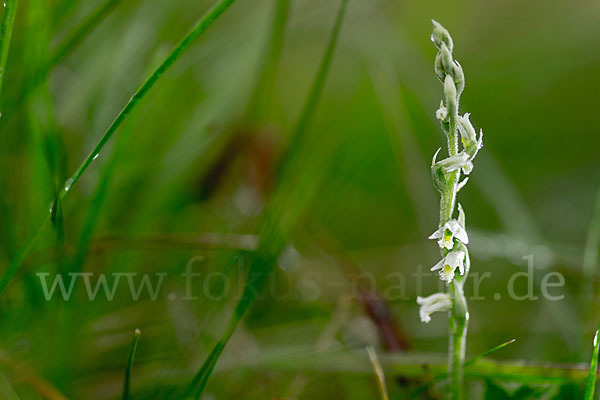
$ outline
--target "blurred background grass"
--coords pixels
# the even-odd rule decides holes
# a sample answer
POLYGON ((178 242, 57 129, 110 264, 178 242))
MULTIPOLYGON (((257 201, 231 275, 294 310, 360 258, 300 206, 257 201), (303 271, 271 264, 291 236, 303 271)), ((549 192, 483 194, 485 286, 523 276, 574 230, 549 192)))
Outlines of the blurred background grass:
MULTIPOLYGON (((431 275, 419 289, 411 275, 420 264, 426 270, 438 260, 438 250, 425 237, 436 228, 438 201, 428 174, 430 158, 444 140, 434 115, 442 93, 433 73, 434 48, 429 39, 432 17, 448 27, 455 40, 455 56, 465 69, 467 84, 460 107, 485 134, 485 147, 478 158, 471 182, 460 195, 472 243, 472 272, 492 272, 478 290, 485 300, 472 301, 468 349, 471 358, 508 339, 518 339, 493 357, 567 363, 588 361, 593 330, 599 318, 597 296, 581 296, 598 278, 583 275, 583 256, 598 186, 600 137, 597 132, 600 55, 598 48, 600 5, 592 1, 420 1, 351 0, 322 97, 285 184, 277 183, 276 165, 290 149, 290 139, 328 40, 338 2, 292 0, 279 61, 255 94, 276 1, 255 0, 237 3, 163 76, 104 149, 62 205, 62 223, 50 226, 0 298, 0 367, 23 400, 44 397, 39 386, 50 385, 69 398, 109 399, 119 397, 133 329, 142 330, 131 387, 137 398, 177 398, 230 321, 234 299, 215 301, 199 295, 206 283, 197 279, 198 300, 186 302, 182 273, 192 256, 204 257, 193 268, 203 274, 226 271, 235 283, 240 274, 229 268, 240 256, 236 235, 256 234, 259 217, 276 186, 283 200, 275 206, 286 247, 265 288, 234 335, 207 388, 205 398, 377 398, 377 387, 365 355, 360 372, 341 360, 318 369, 296 358, 324 348, 350 352, 371 343, 384 352, 407 347, 414 351, 444 355, 447 342, 447 317, 438 314, 429 325, 419 323, 415 297, 436 291, 439 281, 431 275), (168 273, 158 299, 132 300, 127 289, 118 290, 114 300, 88 300, 83 285, 77 285, 73 299, 45 301, 36 272, 64 273, 74 271, 168 273), (541 279, 549 270, 564 273, 567 286, 550 291, 564 300, 513 301, 505 291, 510 274, 526 270, 524 256, 534 254, 537 296, 541 279), (377 291, 387 299, 397 341, 385 336, 371 297, 357 271, 368 272, 377 291), (206 250, 206 235, 231 248, 206 250), (402 296, 395 295, 398 282, 398 271, 406 279, 402 296)), ((1 264, 6 266, 45 215, 56 191, 86 156, 133 92, 212 3, 205 1, 120 0, 77 46, 45 75, 43 69, 67 37, 101 2, 20 0, 3 86, 0 143, 2 170, 1 264)), ((392 398, 415 398, 414 389, 388 376, 392 398)), ((472 394, 485 382, 488 397, 506 390, 491 378, 472 382, 472 394)), ((573 388, 539 387, 564 399, 579 392, 581 381, 573 388)), ((527 290, 520 281, 517 294, 527 290)))

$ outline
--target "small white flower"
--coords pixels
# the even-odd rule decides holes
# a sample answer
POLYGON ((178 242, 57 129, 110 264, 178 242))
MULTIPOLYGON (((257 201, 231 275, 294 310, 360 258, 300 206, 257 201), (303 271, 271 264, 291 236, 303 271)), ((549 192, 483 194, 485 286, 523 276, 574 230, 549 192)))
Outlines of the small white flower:
POLYGON ((431 268, 431 271, 439 270, 439 272, 441 279, 449 283, 453 280, 455 276, 455 272, 458 267, 460 275, 464 275, 465 271, 465 263, 466 253, 461 249, 455 249, 447 254, 444 258, 441 259, 435 266, 431 268))
POLYGON ((452 172, 461 168, 468 167, 468 164, 471 164, 469 155, 464 152, 459 153, 451 156, 437 162, 437 165, 442 168, 445 173, 452 172))
POLYGON ((465 175, 469 175, 472 172, 473 168, 473 164, 470 160, 465 163, 465 164, 462 168, 462 170, 465 175))
MULTIPOLYGON (((474 128, 469 119, 470 115, 468 113, 463 116, 458 116, 457 119, 458 124, 457 125, 465 151, 469 156, 472 161, 478 152, 483 146, 483 133, 480 129, 479 140, 477 137, 476 132, 474 128)), ((466 175, 469 173, 465 171, 466 175)))
POLYGON ((443 101, 440 103, 440 107, 436 111, 436 117, 439 121, 444 122, 446 122, 448 118, 448 111, 446 107, 444 106, 443 101))
POLYGON ((420 310, 419 312, 421 321, 425 323, 429 323, 431 319, 430 315, 435 312, 442 311, 449 311, 452 305, 450 296, 446 293, 436 293, 425 298, 418 296, 417 298, 417 302, 420 306, 420 310))
POLYGON ((470 115, 471 114, 467 113, 462 116, 458 115, 457 120, 458 123, 457 126, 460 133, 463 144, 466 148, 468 144, 477 141, 476 133, 474 128, 469 119, 470 115))
POLYGON ((455 237, 464 244, 468 244, 469 239, 465 227, 465 215, 460 203, 458 209, 459 214, 458 219, 453 219, 447 222, 430 236, 429 239, 439 239, 438 244, 440 248, 445 248, 451 251, 454 246, 454 239, 455 237))

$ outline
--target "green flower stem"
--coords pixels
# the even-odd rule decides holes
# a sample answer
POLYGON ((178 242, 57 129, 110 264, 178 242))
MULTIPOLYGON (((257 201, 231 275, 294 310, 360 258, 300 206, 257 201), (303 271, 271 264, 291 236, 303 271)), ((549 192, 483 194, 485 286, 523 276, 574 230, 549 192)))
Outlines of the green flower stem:
POLYGON ((449 369, 451 377, 451 391, 453 399, 461 399, 464 397, 463 390, 463 379, 464 375, 463 368, 466 350, 466 340, 468 324, 468 315, 466 299, 464 295, 463 286, 462 282, 455 281, 450 283, 449 290, 452 300, 452 309, 450 313, 450 317, 449 328, 450 332, 449 345, 449 369))
MULTIPOLYGON (((468 322, 468 314, 466 301, 463 289, 463 280, 459 282, 455 280, 449 284, 448 290, 452 300, 452 310, 450 311, 449 328, 449 369, 451 380, 451 394, 453 399, 463 399, 463 366, 465 358, 466 348, 466 338, 468 322)), ((440 210, 440 227, 450 220, 455 208, 458 182, 460 178, 460 169, 449 174, 446 189, 441 193, 440 210)), ((458 154, 457 109, 450 111, 448 118, 448 123, 445 127, 445 131, 447 138, 449 157, 458 154)), ((449 251, 444 249, 442 252, 442 257, 446 255, 449 251)), ((446 104, 449 104, 452 100, 446 98, 446 104)))
MULTIPOLYGON (((450 220, 455 207, 457 187, 459 178, 460 169, 449 174, 448 183, 447 187, 441 195, 440 208, 440 227, 450 220)), ((456 123, 457 114, 455 112, 449 115, 449 121, 446 133, 448 144, 448 150, 449 156, 456 155, 458 152, 458 145, 456 123)))
MULTIPOLYGON (((450 313, 449 326, 449 369, 451 376, 451 388, 452 398, 458 400, 463 398, 463 365, 465 360, 466 346, 466 339, 468 323, 468 315, 466 299, 464 295, 463 285, 466 274, 461 281, 455 280, 449 284, 448 290, 452 300, 452 309, 450 313)), ((451 219, 455 206, 458 182, 460 178, 460 168, 449 175, 447 190, 442 194, 441 205, 440 226, 442 226, 451 219)), ((457 112, 455 111, 450 113, 447 135, 448 143, 448 151, 450 156, 458 154, 458 135, 456 125, 457 112)), ((443 253, 448 253, 445 249, 443 253)))

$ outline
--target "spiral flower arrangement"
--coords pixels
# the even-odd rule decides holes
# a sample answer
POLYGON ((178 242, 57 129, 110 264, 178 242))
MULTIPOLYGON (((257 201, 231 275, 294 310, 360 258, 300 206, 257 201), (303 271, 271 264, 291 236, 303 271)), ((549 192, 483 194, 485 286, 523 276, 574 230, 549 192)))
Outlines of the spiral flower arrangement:
POLYGON ((442 258, 431 270, 438 271, 441 279, 447 283, 448 289, 447 293, 437 293, 425 298, 418 297, 417 301, 420 306, 420 316, 422 321, 426 323, 430 321, 432 312, 446 311, 450 313, 449 340, 449 367, 451 382, 452 398, 459 399, 463 397, 462 392, 463 370, 469 314, 463 287, 470 269, 470 260, 467 245, 469 241, 465 226, 465 214, 463 208, 456 202, 457 194, 467 184, 468 176, 461 180, 461 173, 469 176, 473 168, 473 161, 483 144, 481 130, 478 137, 469 119, 470 114, 459 115, 459 100, 465 86, 464 72, 461 66, 453 57, 453 41, 448 31, 436 21, 432 21, 434 26, 431 39, 438 50, 435 60, 435 74, 443 85, 444 97, 435 116, 440 122, 447 139, 448 157, 437 161, 441 148, 434 155, 431 168, 433 182, 441 197, 439 227, 429 238, 437 241, 442 258), (454 218, 456 207, 458 212, 454 218))

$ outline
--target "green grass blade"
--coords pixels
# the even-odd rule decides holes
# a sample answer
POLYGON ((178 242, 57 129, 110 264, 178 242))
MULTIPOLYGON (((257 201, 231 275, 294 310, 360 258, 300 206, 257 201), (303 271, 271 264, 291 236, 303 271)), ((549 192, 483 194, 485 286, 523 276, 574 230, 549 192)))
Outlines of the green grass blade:
POLYGON ((323 90, 326 77, 331 63, 344 16, 348 0, 341 0, 336 19, 331 34, 329 42, 322 60, 317 74, 310 90, 299 119, 291 142, 288 147, 288 154, 284 161, 290 164, 294 159, 294 154, 300 147, 300 145, 305 137, 304 133, 315 114, 315 110, 323 90))
POLYGON ((125 400, 130 400, 130 385, 131 371, 139 338, 141 333, 139 329, 135 329, 130 349, 128 359, 127 367, 125 373, 123 394, 122 399, 125 400))
POLYGON ((281 54, 285 33, 285 29, 289 14, 290 0, 276 0, 276 3, 273 18, 273 22, 271 26, 268 39, 255 85, 248 104, 246 112, 246 119, 251 122, 254 122, 262 119, 265 111, 268 107, 268 101, 272 96, 278 62, 281 54))
POLYGON ((106 0, 90 14, 59 44, 49 62, 49 67, 50 67, 62 61, 73 49, 77 47, 98 24, 123 0, 106 0))
POLYGON ((581 305, 584 317, 588 317, 591 300, 598 270, 598 263, 600 243, 600 188, 599 186, 596 196, 594 207, 590 221, 588 233, 584 252, 583 267, 583 272, 584 278, 582 281, 582 290, 581 305))
POLYGON ((70 33, 66 37, 57 47, 52 56, 45 62, 37 66, 33 79, 27 82, 11 106, 10 111, 12 111, 20 106, 38 86, 42 84, 54 66, 62 61, 87 37, 89 33, 101 23, 103 19, 109 15, 110 13, 121 0, 106 0, 89 15, 70 33))
MULTIPOLYGON (((593 344, 594 348, 590 364, 589 374, 587 380, 586 389, 584 397, 584 400, 594 400, 597 375, 597 371, 598 357, 600 346, 600 342, 598 339, 599 334, 597 329, 595 335, 593 344)), ((599 328, 600 331, 600 325, 599 328)))
POLYGON ((516 338, 511 340, 494 347, 491 349, 481 354, 466 362, 465 362, 464 366, 466 367, 475 363, 481 359, 495 352, 500 350, 516 341, 516 338))
POLYGON ((190 391, 195 392, 196 398, 200 398, 221 353, 238 324, 271 272, 272 267, 283 250, 286 243, 284 236, 279 228, 279 223, 282 211, 280 197, 290 192, 292 188, 280 177, 286 177, 293 170, 302 145, 306 139, 306 131, 317 107, 331 63, 345 13, 348 0, 341 0, 340 4, 326 50, 299 118, 287 151, 280 166, 275 193, 262 217, 260 233, 260 241, 256 252, 250 255, 249 275, 254 273, 261 278, 248 281, 228 328, 203 364, 190 384, 190 391))
MULTIPOLYGON (((18 0, 6 0, 4 3, 4 12, 0 26, 0 95, 4 78, 6 66, 10 45, 11 38, 18 4, 18 0)), ((0 101, 0 108, 3 102, 0 101)))
POLYGON ((20 266, 31 251, 39 239, 44 228, 47 225, 51 218, 51 212, 53 205, 51 205, 48 213, 40 225, 26 241, 11 260, 0 279, 0 293, 2 293, 20 266))
MULTIPOLYGON (((127 117, 135 108, 162 75, 189 47, 193 42, 211 26, 213 22, 223 14, 236 0, 219 0, 200 20, 136 91, 102 136, 98 143, 81 164, 70 178, 65 182, 64 187, 60 194, 60 200, 64 199, 105 145, 127 117)), ((39 237, 42 230, 48 219, 47 217, 27 241, 25 246, 18 252, 17 256, 13 259, 0 279, 0 294, 2 292, 39 237)))
POLYGON ((0 397, 4 400, 19 400, 18 396, 10 384, 10 383, 4 374, 0 371, 0 397))
POLYGON ((389 396, 387 390, 385 377, 381 363, 380 363, 375 350, 371 346, 367 346, 367 351, 369 358, 374 370, 377 380, 382 400, 389 400, 389 396))
POLYGON ((116 142, 111 156, 102 170, 98 179, 94 193, 90 202, 89 210, 85 218, 76 250, 71 262, 71 266, 70 270, 73 272, 80 272, 82 267, 97 224, 114 171, 117 169, 119 156, 122 150, 129 144, 134 131, 131 121, 135 121, 136 117, 132 120, 130 116, 128 123, 122 128, 123 130, 116 142))
POLYGON ((219 0, 201 19, 166 58, 143 83, 137 90, 112 123, 103 135, 97 144, 70 178, 65 183, 65 190, 62 194, 63 198, 76 183, 105 145, 127 117, 153 86, 156 82, 169 68, 206 29, 211 26, 214 21, 237 0, 219 0))

